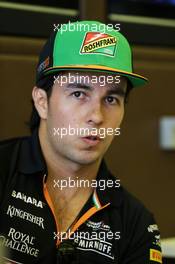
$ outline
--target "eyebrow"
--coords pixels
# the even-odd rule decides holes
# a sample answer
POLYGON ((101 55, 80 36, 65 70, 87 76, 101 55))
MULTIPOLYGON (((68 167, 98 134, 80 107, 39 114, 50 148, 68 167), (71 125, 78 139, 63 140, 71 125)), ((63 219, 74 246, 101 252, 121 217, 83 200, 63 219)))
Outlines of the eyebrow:
MULTIPOLYGON (((95 90, 90 86, 82 83, 70 83, 66 86, 68 87, 65 87, 66 91, 68 89, 75 89, 77 88, 86 90, 91 91, 95 90)), ((125 97, 126 93, 126 91, 124 91, 124 89, 120 87, 114 86, 114 87, 109 89, 106 94, 109 95, 114 94, 118 95, 122 97, 125 97)))
POLYGON ((69 88, 67 89, 74 89, 79 88, 92 91, 94 89, 92 87, 87 85, 83 83, 78 83, 74 82, 76 83, 69 83, 65 88, 65 89, 69 88))
POLYGON ((122 89, 124 88, 118 87, 120 88, 116 87, 118 88, 113 88, 108 90, 107 93, 107 95, 115 94, 121 96, 121 97, 125 97, 126 93, 127 92, 122 89))

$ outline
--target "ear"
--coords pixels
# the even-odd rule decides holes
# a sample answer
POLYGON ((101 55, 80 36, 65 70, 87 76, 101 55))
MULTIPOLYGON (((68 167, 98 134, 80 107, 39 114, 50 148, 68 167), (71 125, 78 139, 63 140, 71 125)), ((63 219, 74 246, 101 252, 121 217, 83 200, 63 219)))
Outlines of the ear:
POLYGON ((40 118, 45 119, 47 119, 48 107, 48 101, 46 91, 42 90, 44 89, 38 88, 36 85, 33 89, 32 93, 32 97, 34 102, 35 107, 37 110, 40 117, 40 118))

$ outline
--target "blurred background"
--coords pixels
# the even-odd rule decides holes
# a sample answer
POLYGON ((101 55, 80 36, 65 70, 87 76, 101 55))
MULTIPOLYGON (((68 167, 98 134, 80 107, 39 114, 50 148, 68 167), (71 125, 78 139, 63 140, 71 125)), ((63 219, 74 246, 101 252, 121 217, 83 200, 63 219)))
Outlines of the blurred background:
MULTIPOLYGON (((175 83, 174 79, 175 75, 175 0, 85 0, 32 0, 12 1, 0 1, 0 78, 1 82, 0 105, 0 139, 28 135, 29 131, 25 123, 29 120, 31 109, 31 92, 35 82, 35 68, 40 50, 46 39, 54 29, 54 25, 81 20, 97 20, 114 25, 120 23, 121 32, 127 37, 132 46, 135 72, 139 73, 149 78, 150 82, 146 87, 135 89, 131 94, 126 110, 125 119, 122 126, 120 137, 116 137, 113 144, 106 155, 107 163, 112 172, 120 178, 124 186, 141 200, 154 214, 160 228, 162 238, 175 237, 175 83)), ((173 242, 174 247, 171 251, 175 251, 175 242, 173 242)))

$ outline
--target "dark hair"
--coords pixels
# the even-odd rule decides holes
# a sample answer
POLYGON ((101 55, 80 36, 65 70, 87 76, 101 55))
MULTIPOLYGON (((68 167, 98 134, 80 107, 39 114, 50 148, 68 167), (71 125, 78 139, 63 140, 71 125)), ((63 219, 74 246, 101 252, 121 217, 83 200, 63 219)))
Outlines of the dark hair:
POLYGON ((125 96, 124 102, 126 105, 129 101, 129 95, 131 91, 133 88, 132 84, 128 78, 127 81, 127 88, 125 96))
MULTIPOLYGON (((37 87, 41 88, 46 91, 47 97, 49 99, 52 93, 52 89, 54 82, 55 79, 53 75, 49 76, 48 76, 39 81, 36 85, 37 85, 37 87)), ((39 127, 40 121, 40 117, 34 105, 33 99, 31 100, 32 104, 32 110, 29 122, 26 124, 29 126, 31 133, 37 128, 39 127)), ((130 92, 132 89, 133 88, 131 83, 128 79, 127 82, 127 88, 125 97, 124 102, 126 104, 127 104, 129 100, 129 96, 130 92)), ((61 74, 62 72, 58 73, 61 74)))

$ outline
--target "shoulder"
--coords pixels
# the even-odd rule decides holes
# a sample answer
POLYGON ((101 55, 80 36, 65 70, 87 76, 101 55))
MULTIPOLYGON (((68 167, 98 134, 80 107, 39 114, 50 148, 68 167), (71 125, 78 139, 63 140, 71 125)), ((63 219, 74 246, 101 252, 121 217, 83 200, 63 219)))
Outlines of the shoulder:
POLYGON ((16 162, 18 158, 19 150, 21 141, 25 138, 24 137, 22 138, 15 138, 3 140, 0 141, 0 200, 2 203, 3 195, 3 191, 6 190, 6 187, 10 178, 11 178, 11 173, 10 173, 13 167, 16 166, 16 162))
POLYGON ((155 220, 154 216, 150 210, 146 208, 146 206, 137 198, 122 186, 117 189, 113 190, 113 197, 116 200, 120 198, 120 203, 114 207, 113 214, 114 220, 117 218, 115 216, 119 215, 121 226, 121 235, 120 244, 122 255, 122 257, 129 259, 127 260, 132 260, 131 263, 151 263, 147 260, 149 260, 149 254, 153 254, 150 252, 159 252, 157 253, 161 259, 160 231, 157 224, 155 220), (135 262, 134 259, 139 259, 135 262))
POLYGON ((154 243, 155 235, 159 236, 159 230, 154 217, 153 213, 147 208, 143 202, 139 200, 136 196, 129 192, 125 187, 121 186, 117 189, 113 190, 115 194, 112 196, 116 198, 117 200, 120 196, 120 202, 118 206, 116 206, 116 212, 119 211, 120 216, 122 224, 123 230, 128 239, 133 242, 138 241, 144 238, 148 242, 153 241, 154 243))
POLYGON ((129 214, 132 216, 133 212, 135 214, 136 210, 139 214, 151 215, 152 214, 146 207, 142 201, 137 198, 134 194, 130 193, 125 187, 121 186, 122 189, 123 203, 122 205, 128 213, 129 214))
POLYGON ((2 153, 5 153, 13 149, 18 142, 19 142, 21 138, 9 138, 11 139, 0 140, 0 153, 2 156, 2 153))
POLYGON ((9 166, 9 165, 15 156, 16 157, 18 154, 21 142, 28 138, 29 137, 17 137, 19 138, 14 138, 3 140, 0 141, 0 173, 5 172, 9 166))
MULTIPOLYGON (((131 233, 136 231, 136 230, 140 231, 147 232, 147 228, 152 224, 155 224, 155 222, 153 214, 145 205, 145 204, 134 195, 127 190, 124 186, 120 185, 120 187, 118 188, 114 188, 110 191, 111 195, 111 199, 113 206, 113 214, 115 215, 119 214, 120 216, 120 220, 124 229, 127 234, 131 234, 131 233)), ((116 179, 117 178, 112 175, 110 176, 114 179, 116 179)))
MULTIPOLYGON (((133 217, 133 214, 135 217, 137 212, 137 215, 143 214, 143 213, 147 215, 152 215, 152 213, 145 207, 144 203, 139 200, 135 195, 130 192, 123 186, 121 182, 119 188, 114 188, 110 191, 112 191, 112 201, 115 207, 115 203, 116 203, 116 207, 121 209, 120 210, 124 213, 122 214, 127 214, 128 218, 129 216, 133 217)), ((110 173, 110 178, 113 179, 114 182, 117 178, 110 173)))
POLYGON ((25 137, 19 137, 17 138, 13 138, 2 140, 0 140, 0 158, 3 158, 5 154, 5 156, 6 156, 17 147, 24 138, 27 138, 25 137))
POLYGON ((123 223, 125 223, 126 231, 128 234, 137 231, 136 237, 142 236, 143 233, 147 233, 150 225, 154 225, 155 224, 155 220, 153 214, 145 205, 145 204, 132 194, 129 192, 123 187, 122 186, 123 197, 121 206, 120 211, 121 209, 123 219, 123 223))

